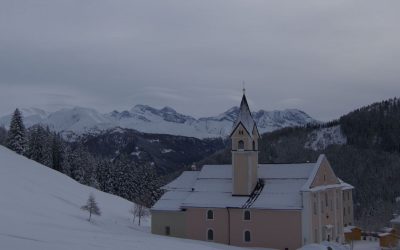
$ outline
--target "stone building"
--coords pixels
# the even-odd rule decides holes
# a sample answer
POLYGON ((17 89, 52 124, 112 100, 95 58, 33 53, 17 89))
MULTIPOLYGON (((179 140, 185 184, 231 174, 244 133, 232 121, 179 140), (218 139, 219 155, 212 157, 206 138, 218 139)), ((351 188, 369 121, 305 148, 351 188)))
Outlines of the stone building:
POLYGON ((232 165, 206 165, 199 171, 185 171, 176 179, 163 188, 167 191, 152 208, 152 233, 157 234, 199 240, 210 241, 238 246, 251 247, 263 247, 287 250, 296 249, 306 244, 317 243, 325 240, 330 241, 344 242, 344 226, 353 225, 353 215, 352 186, 339 179, 335 174, 325 156, 321 154, 316 163, 273 164, 258 164, 258 141, 260 137, 256 124, 252 116, 244 93, 240 107, 240 112, 232 130, 230 137, 232 141, 232 165))

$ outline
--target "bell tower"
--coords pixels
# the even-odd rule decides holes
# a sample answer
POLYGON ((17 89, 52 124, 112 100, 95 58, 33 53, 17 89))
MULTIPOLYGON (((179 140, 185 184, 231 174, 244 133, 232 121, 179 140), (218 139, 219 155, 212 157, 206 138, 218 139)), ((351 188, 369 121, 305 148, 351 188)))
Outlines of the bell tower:
POLYGON ((244 88, 243 90, 243 94, 238 117, 234 125, 230 136, 232 143, 232 180, 233 184, 232 195, 241 196, 248 196, 253 192, 258 180, 257 172, 258 166, 258 140, 260 137, 256 124, 251 114, 247 101, 244 88))

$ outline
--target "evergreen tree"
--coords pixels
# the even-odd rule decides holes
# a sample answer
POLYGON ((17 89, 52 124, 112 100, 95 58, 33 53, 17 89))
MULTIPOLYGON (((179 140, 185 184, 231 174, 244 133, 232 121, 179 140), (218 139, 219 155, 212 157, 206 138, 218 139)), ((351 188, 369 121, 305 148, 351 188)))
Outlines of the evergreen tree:
POLYGON ((28 140, 26 153, 25 153, 27 157, 48 167, 52 167, 52 157, 51 146, 52 134, 48 128, 46 129, 39 125, 35 125, 28 129, 27 136, 28 140))
POLYGON ((18 153, 19 154, 24 154, 26 149, 26 145, 25 128, 23 121, 22 115, 18 108, 17 110, 16 108, 12 117, 10 125, 10 129, 7 136, 6 144, 8 148, 18 153))
POLYGON ((112 165, 109 161, 103 160, 99 161, 96 169, 96 173, 97 181, 99 188, 101 191, 111 193, 113 190, 113 170, 112 165))
POLYGON ((135 194, 137 193, 138 179, 135 178, 135 174, 134 170, 136 166, 129 161, 129 156, 125 155, 120 155, 117 160, 115 158, 112 174, 112 193, 119 196, 131 201, 134 201, 135 194))
POLYGON ((63 147, 62 140, 59 134, 53 133, 51 139, 51 158, 52 160, 51 167, 56 170, 62 172, 63 152, 63 147))
POLYGON ((28 140, 26 154, 27 157, 37 162, 42 163, 44 158, 45 150, 44 148, 45 144, 44 135, 41 130, 41 126, 37 125, 34 126, 28 130, 28 140))
POLYGON ((0 126, 0 145, 5 145, 7 136, 7 130, 2 126, 0 126))
POLYGON ((160 188, 161 184, 159 179, 153 166, 149 164, 143 164, 135 168, 135 177, 136 181, 134 183, 137 185, 136 188, 137 191, 135 196, 134 201, 147 207, 151 207, 158 200, 162 194, 162 192, 160 188))

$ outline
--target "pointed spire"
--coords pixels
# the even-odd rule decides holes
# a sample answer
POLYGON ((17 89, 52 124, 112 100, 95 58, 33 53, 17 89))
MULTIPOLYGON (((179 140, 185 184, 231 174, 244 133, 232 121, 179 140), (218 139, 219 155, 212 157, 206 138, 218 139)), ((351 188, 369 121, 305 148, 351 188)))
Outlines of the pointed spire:
POLYGON ((247 100, 245 93, 245 89, 243 86, 243 94, 239 110, 239 113, 236 121, 233 126, 233 129, 231 134, 235 131, 239 124, 242 124, 247 131, 250 136, 252 136, 253 129, 256 124, 251 114, 251 113, 247 100))

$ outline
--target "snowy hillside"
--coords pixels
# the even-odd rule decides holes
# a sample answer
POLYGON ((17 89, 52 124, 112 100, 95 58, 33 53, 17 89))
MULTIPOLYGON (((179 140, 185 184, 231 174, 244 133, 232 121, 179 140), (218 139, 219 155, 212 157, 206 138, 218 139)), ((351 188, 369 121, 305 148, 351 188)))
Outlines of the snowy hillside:
POLYGON ((151 235, 148 227, 140 228, 132 224, 129 212, 132 203, 120 198, 80 184, 66 176, 16 154, 1 146, 0 148, 0 249, 15 250, 25 249, 36 250, 67 250, 74 249, 91 250, 108 249, 123 250, 146 249, 150 250, 173 249, 209 250, 214 249, 240 249, 222 245, 151 235), (88 214, 79 209, 85 204, 90 192, 94 194, 103 215, 99 217, 95 216, 93 222, 87 222, 88 214))
MULTIPOLYGON (((128 111, 115 111, 106 114, 102 114, 93 109, 77 107, 68 109, 64 109, 51 113, 38 109, 22 109, 26 126, 29 127, 38 123, 49 126, 51 129, 68 134, 74 133, 79 134, 87 132, 93 132, 117 127, 133 129, 147 133, 167 134, 187 136, 200 138, 219 137, 223 137, 228 135, 239 112, 238 107, 234 107, 217 116, 197 119, 191 116, 181 114, 169 107, 165 107, 161 109, 157 109, 144 105, 138 105, 128 111)), ((280 111, 266 111, 262 110, 252 113, 261 133, 268 132, 284 127, 304 125, 311 122, 316 122, 310 116, 299 110, 291 109, 280 111)), ((0 126, 8 127, 12 115, 8 115, 0 118, 0 126)))
POLYGON ((318 150, 322 150, 326 149, 329 145, 343 145, 347 143, 347 139, 341 130, 340 125, 336 126, 317 129, 316 129, 309 134, 308 139, 308 140, 305 145, 305 148, 312 149, 316 151, 318 150))

